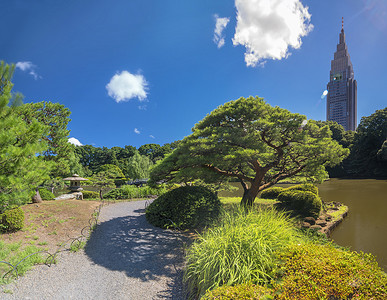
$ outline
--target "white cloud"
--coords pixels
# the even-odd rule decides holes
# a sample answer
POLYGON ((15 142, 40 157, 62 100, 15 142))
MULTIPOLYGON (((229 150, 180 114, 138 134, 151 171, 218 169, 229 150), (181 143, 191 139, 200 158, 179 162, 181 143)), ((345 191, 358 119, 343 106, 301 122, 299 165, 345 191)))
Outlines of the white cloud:
POLYGON ((36 80, 42 77, 36 73, 36 65, 32 64, 32 62, 26 61, 22 62, 17 62, 15 66, 21 70, 27 72, 32 76, 33 76, 35 80, 36 80))
POLYGON ((329 91, 325 90, 324 91, 321 96, 321 99, 323 99, 327 96, 328 92, 329 91))
POLYGON ((213 40, 215 44, 216 44, 218 48, 221 48, 225 43, 223 32, 224 30, 227 26, 229 22, 229 18, 221 18, 217 15, 214 15, 216 22, 214 31, 214 35, 213 40))
POLYGON ((150 138, 154 139, 156 138, 152 135, 149 135, 150 138))
POLYGON ((72 137, 68 139, 68 142, 76 146, 82 146, 82 143, 77 139, 73 137, 72 137))
POLYGON ((137 98, 141 101, 145 100, 147 96, 147 86, 148 84, 143 75, 139 74, 135 75, 130 73, 127 71, 123 71, 114 75, 106 86, 109 96, 113 98, 118 103, 122 101, 128 101, 133 98, 137 98))
POLYGON ((235 5, 237 9, 237 20, 236 31, 233 40, 234 46, 241 45, 246 47, 245 59, 246 65, 254 67, 258 64, 263 65, 267 59, 279 60, 290 56, 289 47, 296 49, 300 48, 302 43, 301 37, 305 36, 314 28, 310 22, 311 16, 308 11, 308 7, 304 7, 300 0, 235 0, 235 5))
POLYGON ((136 134, 140 134, 141 132, 136 128, 134 128, 134 131, 136 134))

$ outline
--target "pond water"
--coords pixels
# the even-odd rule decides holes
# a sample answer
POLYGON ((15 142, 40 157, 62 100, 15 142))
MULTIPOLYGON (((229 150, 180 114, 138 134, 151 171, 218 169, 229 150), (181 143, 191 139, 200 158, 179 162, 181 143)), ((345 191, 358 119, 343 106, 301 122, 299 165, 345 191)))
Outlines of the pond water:
MULTIPOLYGON (((349 211, 348 215, 344 220, 333 232, 331 238, 338 244, 344 246, 348 246, 353 250, 366 252, 374 254, 380 266, 387 271, 387 180, 361 179, 362 180, 350 179, 332 179, 318 186, 320 195, 323 200, 327 202, 334 201, 343 203, 349 207, 349 211)), ((243 193, 241 187, 239 190, 220 193, 220 196, 237 197, 241 197, 243 193)), ((240 183, 234 185, 240 188, 240 183)))

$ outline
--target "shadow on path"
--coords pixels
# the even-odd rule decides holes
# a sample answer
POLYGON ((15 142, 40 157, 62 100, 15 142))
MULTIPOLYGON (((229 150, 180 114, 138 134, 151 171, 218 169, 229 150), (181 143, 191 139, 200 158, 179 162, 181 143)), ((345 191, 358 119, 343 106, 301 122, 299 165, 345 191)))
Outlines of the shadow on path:
POLYGON ((169 286, 168 290, 162 291, 159 296, 162 298, 169 298, 182 299, 182 270, 184 262, 183 259, 183 243, 188 241, 179 233, 154 227, 147 222, 145 216, 145 209, 138 209, 128 216, 115 218, 102 223, 93 231, 85 248, 86 255, 96 264, 104 267, 110 270, 125 272, 128 277, 136 278, 142 281, 158 280, 162 277, 167 277, 171 279, 167 281, 169 286))

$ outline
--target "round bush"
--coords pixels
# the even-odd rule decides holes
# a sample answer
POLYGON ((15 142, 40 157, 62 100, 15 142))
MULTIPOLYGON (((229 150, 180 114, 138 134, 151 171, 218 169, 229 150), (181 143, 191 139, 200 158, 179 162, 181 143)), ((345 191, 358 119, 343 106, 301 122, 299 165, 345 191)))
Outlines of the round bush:
POLYGON ((249 300, 268 299, 272 299, 271 294, 272 290, 261 286, 250 283, 244 283, 246 284, 241 284, 233 286, 222 286, 206 293, 200 300, 214 300, 218 299, 227 300, 242 299, 249 300))
POLYGON ((94 199, 99 198, 99 193, 94 191, 82 191, 83 197, 85 199, 94 199))
POLYGON ((213 222, 219 215, 221 207, 221 202, 217 196, 207 188, 199 186, 184 186, 165 193, 152 202, 146 209, 146 217, 149 222, 155 226, 165 228, 176 226, 181 229, 198 228, 203 227, 213 222))
POLYGON ((312 184, 310 183, 304 183, 306 184, 301 184, 292 186, 288 188, 284 189, 284 191, 291 191, 295 190, 302 191, 306 191, 314 193, 316 195, 318 195, 318 188, 312 184))
POLYGON ((322 206, 322 202, 320 198, 315 194, 311 192, 307 191, 295 190, 286 190, 278 196, 278 199, 281 203, 284 208, 293 210, 294 212, 303 216, 311 216, 315 218, 319 216, 322 206))
POLYGON ((2 231, 8 231, 10 232, 17 231, 23 228, 24 224, 24 220, 25 216, 24 215, 24 211, 19 207, 5 211, 3 214, 0 215, 0 223, 2 231))
POLYGON ((267 199, 277 199, 280 193, 283 192, 284 188, 280 187, 271 187, 273 188, 269 188, 262 191, 260 195, 260 198, 267 199))
POLYGON ((55 198, 54 194, 48 190, 44 188, 40 188, 38 189, 42 200, 54 200, 55 198))

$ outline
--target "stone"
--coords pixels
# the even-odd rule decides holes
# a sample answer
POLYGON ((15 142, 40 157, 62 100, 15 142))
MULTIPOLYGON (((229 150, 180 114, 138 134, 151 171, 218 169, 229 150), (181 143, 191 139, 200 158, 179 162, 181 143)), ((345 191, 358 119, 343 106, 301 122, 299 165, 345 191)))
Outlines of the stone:
POLYGON ((321 227, 325 227, 327 224, 328 223, 324 220, 322 220, 318 219, 315 224, 321 226, 321 227))
POLYGON ((36 189, 36 193, 35 194, 32 198, 32 202, 35 203, 41 203, 43 202, 38 190, 39 189, 36 189))
POLYGON ((309 228, 317 231, 321 229, 322 227, 319 225, 313 225, 309 227, 309 228))
POLYGON ((303 222, 302 227, 304 228, 308 228, 312 225, 311 224, 307 222, 303 222))
POLYGON ((305 217, 304 220, 304 222, 306 222, 310 224, 310 225, 314 225, 316 221, 313 217, 305 217))

